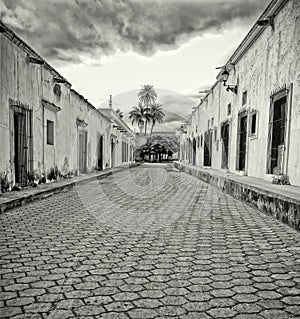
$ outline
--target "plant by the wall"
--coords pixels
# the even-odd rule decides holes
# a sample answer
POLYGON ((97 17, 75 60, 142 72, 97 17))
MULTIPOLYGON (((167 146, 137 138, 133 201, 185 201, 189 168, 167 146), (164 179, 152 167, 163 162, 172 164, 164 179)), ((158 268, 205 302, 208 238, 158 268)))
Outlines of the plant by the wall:
POLYGON ((0 177, 1 192, 4 193, 8 191, 9 191, 10 186, 10 182, 9 184, 7 176, 6 172, 5 172, 1 174, 0 177))
POLYGON ((282 185, 290 185, 289 179, 287 175, 283 174, 279 174, 274 176, 273 177, 272 182, 273 184, 282 185))

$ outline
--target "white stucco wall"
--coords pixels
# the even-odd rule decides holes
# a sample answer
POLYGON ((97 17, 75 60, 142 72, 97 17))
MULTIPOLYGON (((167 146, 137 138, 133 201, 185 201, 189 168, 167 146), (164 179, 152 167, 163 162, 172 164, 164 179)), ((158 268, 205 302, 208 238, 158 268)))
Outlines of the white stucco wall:
MULTIPOLYGON (((296 0, 290 0, 283 6, 274 19, 274 30, 270 27, 265 27, 263 31, 235 64, 231 70, 227 84, 238 84, 238 93, 227 92, 222 82, 217 82, 212 89, 211 93, 207 95, 207 101, 202 102, 199 107, 200 115, 195 112, 191 120, 193 131, 189 133, 190 138, 195 133, 195 123, 198 123, 198 134, 203 134, 207 129, 207 121, 213 117, 218 130, 219 149, 213 141, 212 154, 212 168, 221 169, 222 146, 220 136, 220 124, 228 119, 230 123, 229 172, 240 173, 236 168, 237 146, 238 114, 245 109, 248 115, 248 129, 246 163, 244 174, 255 177, 271 180, 271 176, 266 173, 268 141, 268 128, 271 97, 274 92, 286 87, 287 91, 287 112, 288 116, 287 120, 285 160, 286 160, 285 173, 289 176, 291 184, 300 186, 300 145, 299 141, 300 135, 300 2, 296 0), (249 136, 250 113, 253 109, 257 111, 258 117, 258 132, 256 137, 249 136), (242 96, 244 91, 247 91, 247 103, 242 106, 242 96), (227 116, 227 106, 231 102, 232 114, 227 116)), ((203 166, 203 148, 200 148, 197 157, 197 165, 203 166)))
POLYGON ((74 173, 78 172, 78 132, 80 128, 75 120, 80 119, 87 125, 83 129, 87 131, 87 173, 97 166, 98 141, 101 134, 104 138, 103 168, 109 168, 105 164, 110 162, 110 137, 111 125, 110 121, 91 105, 81 96, 76 92, 70 89, 70 85, 66 83, 59 84, 61 91, 60 96, 55 94, 53 90, 55 83, 54 78, 58 74, 53 70, 48 70, 45 66, 29 63, 27 59, 27 53, 4 35, 0 34, 1 55, 0 60, 1 70, 0 75, 1 79, 0 112, 0 147, 2 151, 0 158, 0 174, 6 176, 13 186, 14 182, 14 159, 11 153, 13 146, 12 134, 13 130, 10 119, 10 101, 14 101, 23 105, 27 105, 32 110, 33 138, 33 166, 35 174, 40 176, 47 173, 56 166, 61 172, 67 167, 69 171, 74 173), (54 121, 54 145, 47 145, 47 120, 54 121), (47 101, 46 104, 51 106, 46 108, 43 101, 47 101))

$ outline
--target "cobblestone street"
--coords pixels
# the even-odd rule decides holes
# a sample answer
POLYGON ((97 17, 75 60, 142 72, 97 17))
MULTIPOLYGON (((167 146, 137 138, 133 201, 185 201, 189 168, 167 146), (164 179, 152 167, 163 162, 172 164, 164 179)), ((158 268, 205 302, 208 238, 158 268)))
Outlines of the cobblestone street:
POLYGON ((78 185, 70 191, 47 198, 1 214, 1 263, 0 318, 99 318, 112 319, 125 318, 138 319, 157 318, 204 319, 208 318, 269 319, 300 318, 300 234, 269 216, 265 215, 191 176, 175 170, 172 165, 144 165, 95 181, 78 185))

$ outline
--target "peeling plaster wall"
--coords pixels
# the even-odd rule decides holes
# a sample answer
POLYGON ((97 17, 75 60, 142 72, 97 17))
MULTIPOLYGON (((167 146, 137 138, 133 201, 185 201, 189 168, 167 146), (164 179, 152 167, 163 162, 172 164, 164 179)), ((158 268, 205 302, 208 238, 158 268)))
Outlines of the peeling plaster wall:
MULTIPOLYGON (((266 165, 268 141, 268 128, 270 105, 270 97, 274 91, 286 86, 289 91, 287 98, 288 107, 292 107, 291 117, 287 119, 290 121, 290 135, 291 133, 289 153, 288 172, 291 183, 296 185, 300 185, 300 171, 297 167, 299 148, 299 142, 296 141, 300 138, 299 129, 299 107, 300 87, 297 81, 300 71, 300 62, 299 25, 300 5, 299 1, 290 0, 274 19, 275 28, 274 32, 271 27, 267 27, 259 38, 237 64, 235 68, 236 75, 234 79, 229 78, 230 81, 238 81, 239 89, 239 93, 237 101, 235 101, 235 110, 238 111, 242 108, 241 97, 242 92, 247 90, 248 94, 248 99, 247 103, 244 107, 248 110, 255 109, 258 111, 259 120, 258 127, 258 137, 252 139, 248 137, 248 150, 246 167, 246 171, 249 176, 254 176, 262 178, 269 178, 266 175, 266 165)), ((237 131, 236 122, 232 130, 237 131)), ((232 165, 230 170, 235 171, 232 165)))
POLYGON ((54 94, 54 80, 55 72, 51 71, 40 65, 29 63, 27 59, 27 53, 7 38, 4 34, 0 34, 0 41, 1 50, 0 61, 1 69, 0 76, 1 83, 0 106, 0 148, 2 152, 0 158, 0 176, 7 178, 11 186, 15 184, 14 159, 11 151, 14 147, 12 135, 13 129, 10 119, 10 100, 27 106, 32 109, 33 139, 33 165, 34 173, 39 176, 47 176, 50 171, 56 168, 59 172, 72 174, 78 172, 78 131, 77 118, 83 121, 88 125, 84 128, 87 132, 87 172, 91 171, 96 168, 99 136, 103 134, 104 140, 103 168, 110 160, 110 121, 95 109, 81 96, 70 88, 69 83, 59 84, 61 94, 54 94), (47 120, 54 121, 54 145, 47 145, 47 120))
MULTIPOLYGON (((271 96, 274 92, 286 87, 288 91, 287 99, 288 107, 288 114, 285 159, 285 172, 289 177, 291 184, 300 186, 300 145, 299 141, 300 135, 300 2, 296 0, 289 0, 276 16, 274 21, 275 27, 273 31, 271 27, 265 27, 261 35, 253 42, 251 46, 232 68, 227 84, 238 84, 238 93, 227 92, 222 82, 216 83, 207 97, 207 102, 202 102, 199 107, 200 116, 195 112, 187 135, 191 138, 195 133, 195 122, 198 122, 198 135, 204 134, 207 129, 207 123, 208 119, 214 118, 214 122, 218 129, 217 142, 213 142, 212 151, 212 168, 221 170, 222 148, 222 141, 220 135, 220 127, 223 121, 230 121, 229 171, 238 174, 243 174, 272 181, 271 180, 272 175, 266 174, 268 141, 268 128, 271 96), (248 128, 245 172, 237 171, 237 150, 238 114, 243 111, 248 114, 248 128), (257 136, 249 136, 251 110, 256 110, 258 115, 257 136), (242 106, 242 95, 247 90, 247 103, 242 106), (231 102, 231 115, 227 115, 227 106, 231 102)), ((203 166, 203 147, 197 150, 197 166, 203 166)))
MULTIPOLYGON (((107 145, 107 141, 106 132, 108 132, 110 128, 110 122, 97 111, 84 102, 84 100, 79 95, 72 91, 70 93, 70 112, 64 114, 69 117, 70 127, 71 127, 69 136, 71 137, 71 141, 69 144, 69 151, 71 162, 73 162, 73 169, 78 170, 79 166, 79 139, 78 135, 80 130, 87 131, 87 171, 89 172, 96 168, 97 166, 99 137, 103 136, 104 140, 103 149, 103 167, 108 160, 107 145), (85 122, 86 126, 84 127, 77 126, 77 119, 85 122)), ((58 150, 62 155, 64 151, 64 145, 62 140, 58 146, 58 150)), ((61 127, 62 131, 65 128, 61 127)))
MULTIPOLYGON (((1 151, 0 162, 0 173, 9 172, 10 170, 10 150, 9 152, 10 146, 9 121, 9 114, 8 110, 9 106, 9 100, 8 102, 6 91, 9 90, 9 73, 5 70, 7 57, 9 54, 8 50, 3 49, 7 40, 0 34, 0 95, 0 147, 1 151)), ((13 67, 10 62, 10 67, 13 67)))
MULTIPOLYGON (((6 175, 11 183, 14 183, 14 169, 13 160, 11 157, 11 140, 13 129, 10 122, 10 101, 19 102, 27 106, 32 110, 34 127, 42 126, 41 89, 41 66, 30 64, 26 61, 26 53, 15 45, 8 39, 4 35, 0 34, 1 60, 1 70, 0 74, 1 78, 1 90, 0 101, 1 105, 0 112, 0 119, 1 125, 0 130, 0 145, 2 152, 0 159, 0 173, 6 175)), ((42 135, 40 130, 35 130, 36 139, 33 139, 34 158, 40 157, 40 151, 37 146, 38 142, 42 135)))

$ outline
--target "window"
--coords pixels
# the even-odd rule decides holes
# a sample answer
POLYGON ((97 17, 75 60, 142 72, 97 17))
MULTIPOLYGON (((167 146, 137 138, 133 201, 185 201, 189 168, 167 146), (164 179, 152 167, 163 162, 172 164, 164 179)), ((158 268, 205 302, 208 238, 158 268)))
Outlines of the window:
POLYGON ((197 139, 197 147, 200 148, 200 144, 201 140, 200 142, 200 136, 198 136, 197 139))
POLYGON ((251 116, 250 121, 251 119, 250 128, 250 135, 257 135, 257 125, 258 119, 257 112, 253 112, 252 114, 251 112, 251 116))
POLYGON ((231 114, 231 104, 230 102, 227 106, 227 116, 230 116, 231 114))
POLYGON ((201 135, 200 140, 200 146, 203 147, 203 135, 201 135))
POLYGON ((210 120, 208 120, 208 131, 210 127, 210 120))
POLYGON ((49 120, 47 120, 47 144, 50 145, 54 145, 54 122, 49 120))
POLYGON ((245 105, 247 102, 247 91, 244 91, 242 97, 242 105, 245 105))
POLYGON ((218 141, 217 140, 217 127, 215 127, 214 132, 214 142, 218 141))
POLYGON ((213 128, 214 124, 214 118, 211 118, 211 125, 213 128))
POLYGON ((286 135, 287 109, 287 90, 285 89, 278 92, 271 97, 271 103, 269 118, 268 146, 267 169, 267 174, 283 174, 285 166, 285 161, 286 135))
POLYGON ((59 98, 61 95, 61 88, 59 84, 55 84, 53 90, 54 94, 58 96, 59 98))

